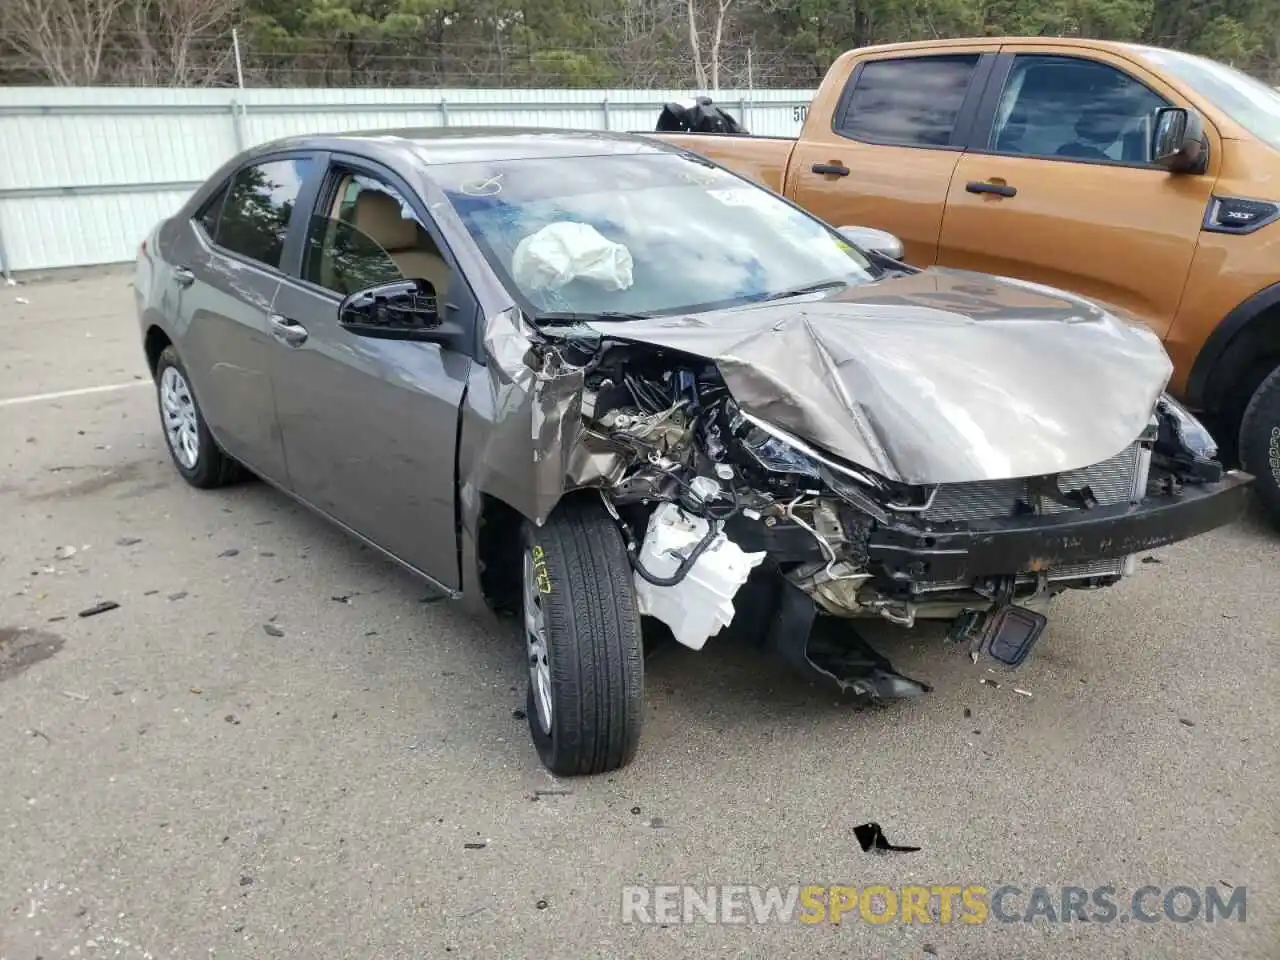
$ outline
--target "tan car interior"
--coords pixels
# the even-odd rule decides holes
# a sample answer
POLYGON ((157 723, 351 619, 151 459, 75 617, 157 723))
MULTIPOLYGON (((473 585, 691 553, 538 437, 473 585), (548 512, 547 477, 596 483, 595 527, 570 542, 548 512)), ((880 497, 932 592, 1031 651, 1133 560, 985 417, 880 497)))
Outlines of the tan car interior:
POLYGON ((447 295, 450 273, 448 265, 428 232, 415 221, 402 216, 400 203, 388 194, 373 190, 363 190, 357 195, 352 226, 375 242, 386 252, 403 276, 408 279, 425 279, 432 283, 439 295, 447 295))

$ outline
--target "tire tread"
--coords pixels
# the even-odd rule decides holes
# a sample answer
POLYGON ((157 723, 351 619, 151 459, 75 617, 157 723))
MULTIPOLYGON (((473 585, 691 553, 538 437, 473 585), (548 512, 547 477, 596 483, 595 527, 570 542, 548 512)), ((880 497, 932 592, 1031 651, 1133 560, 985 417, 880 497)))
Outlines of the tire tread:
POLYGON ((1280 529, 1280 469, 1270 463, 1271 429, 1280 424, 1280 367, 1276 367, 1262 382, 1253 394, 1245 409, 1241 423, 1239 441, 1240 459, 1243 469, 1255 476, 1254 491, 1272 523, 1280 529))
POLYGON ((631 571, 619 529, 600 505, 588 501, 564 503, 541 529, 530 533, 544 548, 553 591, 544 601, 553 677, 557 734, 542 757, 555 774, 586 775, 617 769, 629 763, 637 750, 643 712, 643 664, 640 617, 635 599, 631 571), (564 723, 566 709, 572 719, 564 723))

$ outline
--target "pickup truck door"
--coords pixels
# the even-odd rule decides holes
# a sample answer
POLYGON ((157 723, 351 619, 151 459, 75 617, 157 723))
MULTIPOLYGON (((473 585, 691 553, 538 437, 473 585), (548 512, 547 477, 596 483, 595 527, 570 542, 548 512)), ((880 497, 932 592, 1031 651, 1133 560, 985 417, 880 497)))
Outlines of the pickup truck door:
POLYGON ((455 465, 459 411, 472 359, 468 353, 428 343, 357 336, 339 325, 339 304, 345 295, 382 283, 403 279, 428 279, 436 289, 440 309, 469 327, 475 316, 475 300, 419 197, 396 175, 363 159, 333 153, 310 220, 294 274, 282 282, 269 319, 273 335, 271 371, 291 490, 312 506, 446 588, 459 587, 455 465))
POLYGON ((1210 173, 1174 175, 1149 163, 1154 110, 1167 105, 1189 106, 1157 76, 1136 63, 1111 53, 1045 44, 1006 46, 998 59, 972 131, 971 140, 952 177, 941 234, 938 264, 1015 277, 1059 287, 1128 309, 1164 337, 1176 313, 1215 178, 1221 143, 1205 118, 1210 141, 1210 173))
POLYGON ((944 52, 921 51, 877 56, 857 63, 843 89, 832 89, 828 98, 815 100, 811 114, 832 116, 830 126, 809 122, 793 151, 787 174, 786 195, 834 226, 868 226, 894 232, 904 243, 906 261, 922 267, 935 263, 947 191, 976 112, 986 80, 998 51, 998 43, 989 46, 967 45, 944 52))

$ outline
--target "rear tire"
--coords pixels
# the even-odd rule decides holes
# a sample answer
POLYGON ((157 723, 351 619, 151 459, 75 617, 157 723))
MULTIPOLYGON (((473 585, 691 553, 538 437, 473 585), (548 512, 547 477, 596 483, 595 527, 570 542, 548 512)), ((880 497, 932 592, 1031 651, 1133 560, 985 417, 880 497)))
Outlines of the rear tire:
POLYGON ((643 717, 643 644, 632 572, 619 528, 599 502, 587 500, 561 504, 540 529, 525 522, 522 539, 522 627, 530 669, 527 715, 533 741, 543 765, 557 776, 596 775, 626 766, 637 752, 643 717), (541 646, 533 639, 540 625, 544 640, 541 646))
POLYGON ((171 344, 163 350, 158 359, 155 372, 158 405, 167 447, 177 470, 190 485, 203 489, 213 489, 239 480, 243 474, 240 465, 225 454, 213 438, 204 419, 187 374, 174 348, 171 344))
POLYGON ((1256 477, 1254 489, 1271 523, 1280 529, 1280 367, 1270 373, 1254 393, 1245 411, 1241 426, 1239 443, 1241 464, 1244 470, 1256 477))

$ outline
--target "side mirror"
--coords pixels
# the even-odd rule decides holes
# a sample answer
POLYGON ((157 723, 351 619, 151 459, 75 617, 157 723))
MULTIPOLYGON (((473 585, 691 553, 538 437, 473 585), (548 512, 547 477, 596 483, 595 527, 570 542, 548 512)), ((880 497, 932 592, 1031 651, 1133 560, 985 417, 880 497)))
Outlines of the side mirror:
POLYGON ((1204 136, 1203 121, 1196 112, 1180 107, 1165 107, 1155 110, 1151 150, 1152 163, 1165 168, 1172 172, 1201 172, 1204 167, 1204 136))
POLYGON ((457 331, 446 330, 439 312, 436 291, 429 281, 417 279, 386 283, 351 294, 342 301, 339 307, 339 322, 344 329, 356 335, 388 339, 439 341, 457 331))
POLYGON ((861 226, 844 226, 837 228, 837 232, 857 248, 894 260, 901 261, 904 255, 904 247, 902 241, 894 234, 874 228, 861 226))

